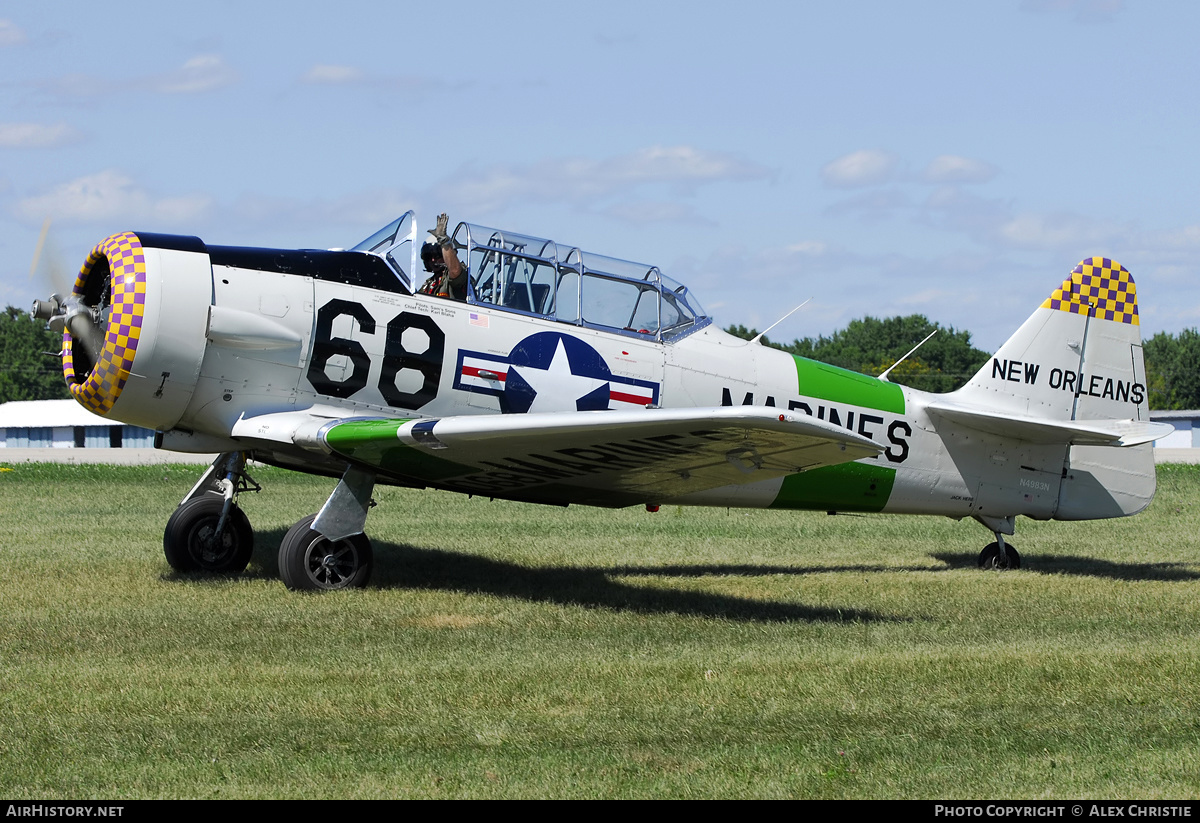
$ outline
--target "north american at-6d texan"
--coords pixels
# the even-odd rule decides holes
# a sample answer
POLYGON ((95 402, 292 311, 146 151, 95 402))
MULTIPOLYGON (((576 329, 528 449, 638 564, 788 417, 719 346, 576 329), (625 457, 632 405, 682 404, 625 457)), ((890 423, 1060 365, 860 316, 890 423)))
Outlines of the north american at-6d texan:
POLYGON ((293 590, 365 586, 372 567, 372 547, 364 531, 374 486, 379 483, 557 505, 687 505, 973 517, 996 536, 979 557, 983 567, 1016 567, 1020 557, 1003 537, 1014 533, 1015 518, 1081 520, 1131 515, 1147 507, 1156 489, 1151 442, 1171 429, 1149 421, 1135 282, 1122 265, 1098 256, 1079 263, 965 387, 949 394, 930 394, 779 351, 721 332, 691 293, 656 269, 536 238, 465 223, 425 234, 411 211, 350 250, 283 250, 208 245, 195 237, 126 231, 107 238, 88 254, 69 297, 36 303, 33 312, 64 332, 63 371, 72 395, 93 413, 155 430, 157 448, 220 455, 169 517, 164 536, 165 558, 178 571, 241 572, 250 560, 254 534, 237 496, 256 485, 246 473, 247 459, 338 479, 325 505, 290 528, 279 547, 280 577, 293 590))

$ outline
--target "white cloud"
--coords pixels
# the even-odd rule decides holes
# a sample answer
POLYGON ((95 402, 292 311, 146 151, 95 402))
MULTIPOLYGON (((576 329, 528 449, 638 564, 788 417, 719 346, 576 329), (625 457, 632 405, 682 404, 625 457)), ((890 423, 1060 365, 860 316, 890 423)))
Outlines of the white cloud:
POLYGON ((942 155, 932 160, 925 170, 924 179, 928 182, 941 184, 958 183, 979 183, 986 182, 994 178, 997 172, 995 167, 983 161, 955 155, 942 155))
MULTIPOLYGON (((645 186, 668 185, 687 193, 700 185, 722 181, 742 181, 765 178, 769 170, 726 153, 706 151, 689 146, 661 147, 657 146, 602 160, 579 158, 552 159, 525 166, 500 166, 483 171, 464 169, 435 187, 436 200, 449 202, 472 213, 499 211, 516 201, 564 202, 583 208, 595 208, 600 200, 619 195, 627 196, 645 186)), ((676 219, 678 213, 658 209, 663 219, 676 219)))
POLYGON ((0 47, 18 45, 25 42, 26 38, 24 32, 10 20, 6 19, 0 19, 0 47))
POLYGON ((206 54, 190 58, 179 68, 171 72, 118 81, 95 75, 75 73, 37 82, 38 86, 53 96, 76 98, 95 98, 109 95, 148 91, 163 94, 195 94, 214 90, 233 84, 239 77, 220 55, 206 54))
POLYGON ((944 185, 933 189, 918 211, 917 218, 919 222, 947 231, 962 233, 980 243, 987 245, 994 244, 1002 226, 1014 218, 1010 204, 1002 200, 982 197, 953 185, 944 185))
POLYGON ((96 76, 74 73, 56 78, 38 82, 37 85, 45 90, 48 94, 60 97, 79 98, 97 97, 119 91, 119 87, 110 81, 96 76))
POLYGON ((107 170, 62 184, 43 194, 22 199, 12 208, 17 217, 30 222, 40 222, 48 215, 61 222, 95 223, 122 220, 152 220, 170 224, 178 224, 203 217, 212 207, 211 198, 201 195, 190 195, 175 197, 157 197, 136 185, 132 179, 115 170, 107 170))
POLYGON ((602 176, 614 178, 617 183, 671 182, 678 183, 710 182, 725 179, 745 179, 765 176, 765 169, 738 160, 729 154, 705 151, 688 146, 661 147, 656 146, 601 162, 595 170, 602 176))
POLYGON ((934 189, 918 211, 919 222, 947 231, 961 233, 983 246, 999 250, 1043 250, 1063 254, 1107 253, 1118 244, 1127 244, 1140 235, 1132 224, 1099 219, 1072 212, 1060 212, 1045 214, 1016 212, 1010 203, 1004 200, 980 197, 959 187, 947 185, 934 189))
POLYGON ((830 215, 848 214, 863 220, 876 221, 893 217, 900 213, 911 212, 913 207, 909 196, 895 187, 857 194, 832 204, 824 211, 830 215))
POLYGON ((1200 248, 1200 225, 1191 225, 1169 231, 1156 233, 1151 239, 1150 246, 1155 247, 1168 247, 1174 249, 1190 250, 1200 248))
POLYGON ((837 188, 851 188, 881 184, 891 179, 897 162, 894 156, 881 150, 870 149, 857 151, 834 160, 823 168, 821 174, 826 185, 837 188))
POLYGON ((77 141, 80 135, 73 129, 64 123, 51 125, 34 123, 0 123, 0 148, 46 148, 64 145, 77 141))
POLYGON ((366 231, 376 229, 411 209, 419 208, 419 198, 415 193, 397 189, 386 189, 360 192, 332 200, 304 200, 256 195, 244 195, 235 202, 230 210, 240 224, 317 228, 355 226, 364 232, 363 237, 350 237, 339 231, 335 233, 340 244, 351 244, 366 237, 366 231))
POLYGON ((1075 214, 1060 213, 1052 215, 1040 215, 1028 214, 1018 215, 1000 225, 997 230, 997 237, 1003 243, 1014 247, 1053 250, 1088 247, 1111 247, 1125 232, 1118 228, 1075 214))
MULTIPOLYGON (((561 204, 611 218, 639 223, 704 222, 691 205, 671 196, 655 197, 656 187, 692 187, 719 182, 757 179, 769 175, 766 169, 731 155, 686 146, 652 147, 605 159, 558 158, 527 165, 496 167, 482 171, 464 169, 425 190, 390 188, 359 191, 337 198, 292 198, 247 194, 223 205, 219 212, 213 199, 204 195, 168 196, 150 191, 121 171, 109 170, 82 177, 17 201, 10 209, 10 214, 33 226, 50 214, 59 222, 89 223, 106 222, 179 225, 194 232, 219 223, 234 235, 253 226, 260 238, 263 229, 276 230, 285 225, 283 244, 296 242, 288 232, 304 227, 297 235, 309 238, 326 236, 333 245, 349 245, 410 208, 420 211, 425 203, 481 221, 484 212, 496 212, 529 203, 561 204)), ((807 247, 805 253, 816 253, 816 247, 807 247)))
POLYGON ((789 254, 795 254, 807 256, 820 256, 825 254, 827 250, 827 246, 824 242, 818 241, 802 241, 785 247, 784 251, 789 254))
POLYGON ((369 88, 373 91, 408 94, 422 92, 431 92, 455 88, 455 84, 449 84, 440 78, 417 75, 375 75, 369 74, 354 66, 331 64, 315 64, 301 76, 300 80, 303 84, 318 86, 357 86, 369 88))
POLYGON ((192 57, 179 69, 152 81, 152 85, 155 90, 168 94, 189 94, 209 91, 232 84, 237 78, 236 72, 228 66, 220 55, 209 54, 192 57))
POLYGON ((312 66, 302 78, 305 83, 324 84, 337 84, 352 83, 360 81, 364 78, 362 71, 354 67, 328 64, 317 64, 312 66))

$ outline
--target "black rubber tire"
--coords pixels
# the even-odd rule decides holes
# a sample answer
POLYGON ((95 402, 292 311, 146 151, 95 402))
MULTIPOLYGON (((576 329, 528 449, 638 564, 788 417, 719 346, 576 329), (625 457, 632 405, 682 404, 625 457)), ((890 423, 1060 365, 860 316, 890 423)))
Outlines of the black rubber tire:
POLYGON ((979 568, 987 570, 1014 570, 1020 568, 1020 555, 1012 544, 1005 542, 1005 549, 1006 563, 1000 563, 1000 554, 998 542, 993 542, 983 549, 978 558, 979 568))
POLYGON ((280 577, 287 588, 296 591, 323 591, 366 587, 373 564, 373 553, 369 539, 363 533, 332 542, 311 528, 316 515, 311 515, 297 522, 287 533, 281 542, 278 558, 280 577))
POLYGON ((164 533, 163 544, 165 557, 172 568, 182 573, 203 572, 219 574, 239 574, 247 567, 253 551, 253 530, 244 512, 236 506, 231 507, 221 541, 215 544, 212 539, 225 501, 219 496, 207 494, 191 500, 178 507, 168 520, 164 533))

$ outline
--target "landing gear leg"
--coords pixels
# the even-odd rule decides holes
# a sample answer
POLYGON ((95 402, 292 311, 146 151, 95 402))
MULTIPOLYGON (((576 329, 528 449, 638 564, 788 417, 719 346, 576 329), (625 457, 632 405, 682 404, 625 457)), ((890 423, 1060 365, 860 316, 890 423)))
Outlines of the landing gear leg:
POLYGON ((244 570, 250 559, 253 548, 253 532, 247 517, 236 504, 237 494, 247 490, 259 491, 260 487, 245 473, 245 452, 232 452, 220 455, 192 489, 169 519, 164 532, 163 544, 165 557, 173 569, 180 572, 205 572, 223 574, 237 574, 244 570))
POLYGON ((981 516, 977 515, 975 519, 993 532, 996 537, 996 542, 990 544, 979 554, 978 563, 980 568, 990 570, 1020 569, 1020 556, 1015 547, 1005 542, 1004 535, 1012 535, 1015 531, 1015 517, 999 518, 981 516))

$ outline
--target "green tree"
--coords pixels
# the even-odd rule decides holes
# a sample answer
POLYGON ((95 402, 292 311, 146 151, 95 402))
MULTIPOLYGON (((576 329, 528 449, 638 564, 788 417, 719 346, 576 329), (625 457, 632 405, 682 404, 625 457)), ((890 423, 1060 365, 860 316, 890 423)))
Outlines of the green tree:
POLYGON ((62 347, 61 335, 48 331, 41 321, 35 321, 23 310, 8 305, 0 316, 0 402, 66 398, 70 396, 63 379, 60 361, 43 352, 58 352, 62 347))
MULTIPOLYGON (((847 327, 828 336, 810 337, 795 340, 789 346, 773 343, 764 338, 763 343, 794 354, 871 375, 879 375, 933 331, 938 332, 890 374, 888 379, 922 390, 936 392, 951 391, 961 386, 987 362, 989 354, 971 345, 969 332, 941 326, 921 314, 883 319, 868 317, 852 321, 847 327)), ((741 326, 732 326, 726 329, 730 333, 748 340, 756 335, 757 331, 741 326)))
POLYGON ((1150 408, 1155 409, 1200 409, 1200 332, 1195 328, 1181 330, 1178 336, 1161 332, 1144 342, 1144 355, 1150 408))

